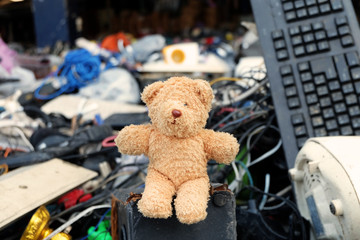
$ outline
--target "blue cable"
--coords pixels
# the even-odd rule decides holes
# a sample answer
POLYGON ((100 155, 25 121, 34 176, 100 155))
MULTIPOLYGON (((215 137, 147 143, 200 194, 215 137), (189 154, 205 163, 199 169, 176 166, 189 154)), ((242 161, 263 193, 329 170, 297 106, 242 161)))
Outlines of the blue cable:
POLYGON ((92 233, 96 231, 96 230, 99 226, 100 224, 104 219, 111 209, 110 207, 101 217, 99 221, 93 230, 89 234, 79 240, 86 240, 92 233))
POLYGON ((34 95, 37 99, 45 100, 49 100, 54 98, 64 93, 70 93, 89 84, 89 83, 94 81, 99 75, 101 71, 100 67, 101 63, 99 56, 94 56, 88 51, 84 49, 78 49, 69 52, 66 56, 63 64, 59 66, 57 71, 53 74, 46 78, 40 86, 35 90, 34 95), (53 93, 48 95, 44 95, 40 94, 40 91, 51 76, 57 76, 61 87, 57 91, 53 93))

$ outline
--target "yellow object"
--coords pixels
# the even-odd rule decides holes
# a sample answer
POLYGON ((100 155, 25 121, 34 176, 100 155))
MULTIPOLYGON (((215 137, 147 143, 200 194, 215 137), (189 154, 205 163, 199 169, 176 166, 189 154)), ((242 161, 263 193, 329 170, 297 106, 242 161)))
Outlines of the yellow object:
POLYGON ((50 219, 50 215, 46 208, 42 205, 34 214, 30 220, 20 240, 35 240, 42 239, 49 235, 51 231, 47 226, 48 222, 50 219))
POLYGON ((171 55, 172 60, 177 63, 182 63, 184 61, 185 57, 185 55, 183 51, 179 49, 177 49, 173 51, 171 55))
POLYGON ((71 236, 65 233, 62 232, 55 235, 55 236, 50 239, 52 240, 71 240, 71 236))
MULTIPOLYGON (((42 206, 38 208, 38 209, 34 214, 30 220, 20 240, 41 240, 45 238, 51 234, 53 230, 47 226, 50 219, 50 215, 48 211, 45 207, 46 206, 42 206)), ((63 233, 58 233, 51 239, 54 240, 71 240, 71 236, 67 234, 63 233)))

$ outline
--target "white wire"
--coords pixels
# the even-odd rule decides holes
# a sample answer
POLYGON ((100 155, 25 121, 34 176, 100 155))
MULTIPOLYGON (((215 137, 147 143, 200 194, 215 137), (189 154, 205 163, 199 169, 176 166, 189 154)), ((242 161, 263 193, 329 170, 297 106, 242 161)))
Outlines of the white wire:
POLYGON ((262 161, 267 158, 273 154, 280 148, 282 144, 282 140, 280 138, 276 146, 256 159, 249 164, 249 166, 255 165, 256 164, 262 161))
POLYGON ((267 200, 268 195, 266 194, 269 192, 270 184, 270 175, 268 172, 265 176, 265 182, 264 193, 261 201, 259 205, 259 210, 261 211, 264 207, 267 200))
MULTIPOLYGON (((280 196, 282 196, 288 192, 292 189, 292 185, 290 185, 286 187, 275 194, 275 195, 280 196)), ((278 200, 274 197, 270 197, 268 201, 269 202, 276 200, 278 200)))
POLYGON ((32 151, 34 151, 34 149, 32 145, 28 139, 25 135, 21 128, 20 128, 16 126, 14 126, 14 128, 20 136, 24 142, 29 148, 32 151))
POLYGON ((242 180, 242 176, 241 176, 235 163, 235 162, 234 160, 231 164, 233 168, 235 174, 235 178, 231 183, 229 186, 229 188, 231 191, 235 191, 236 189, 236 192, 239 191, 239 184, 242 180))
POLYGON ((60 226, 44 239, 45 240, 49 240, 58 233, 59 233, 72 224, 77 221, 84 216, 85 216, 90 212, 97 209, 104 208, 111 208, 111 205, 107 204, 102 204, 104 205, 96 205, 88 208, 81 212, 76 216, 60 226))
POLYGON ((276 205, 267 207, 265 205, 263 209, 264 210, 273 210, 277 209, 281 207, 285 204, 287 203, 284 201, 276 205))

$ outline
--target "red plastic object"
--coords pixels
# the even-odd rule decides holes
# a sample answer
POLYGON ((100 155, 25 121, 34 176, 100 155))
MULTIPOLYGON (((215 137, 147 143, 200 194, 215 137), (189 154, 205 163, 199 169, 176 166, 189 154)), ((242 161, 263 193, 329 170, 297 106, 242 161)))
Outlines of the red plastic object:
POLYGON ((119 52, 118 43, 119 40, 122 40, 125 47, 130 44, 130 40, 128 38, 124 33, 120 32, 119 33, 113 34, 108 36, 104 38, 101 44, 101 47, 114 52, 119 52))
POLYGON ((67 209, 73 206, 74 206, 79 202, 84 202, 92 198, 92 195, 90 194, 85 194, 84 196, 84 190, 82 189, 74 189, 74 190, 64 195, 58 200, 58 204, 63 204, 66 210, 67 209))

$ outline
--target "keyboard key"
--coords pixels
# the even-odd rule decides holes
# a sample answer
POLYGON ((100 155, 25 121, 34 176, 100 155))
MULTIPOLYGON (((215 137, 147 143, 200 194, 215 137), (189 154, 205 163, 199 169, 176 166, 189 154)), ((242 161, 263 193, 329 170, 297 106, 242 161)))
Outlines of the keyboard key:
POLYGON ((317 95, 320 97, 328 95, 329 91, 328 92, 327 86, 321 86, 317 88, 317 95))
POLYGON ((320 104, 316 103, 318 104, 312 105, 309 106, 309 110, 310 116, 314 116, 319 114, 321 113, 320 104))
POLYGON ((298 138, 297 141, 297 145, 299 149, 303 147, 307 139, 307 137, 301 137, 303 138, 298 138))
POLYGON ((308 62, 302 62, 298 64, 298 70, 301 72, 308 71, 310 70, 310 66, 308 62))
POLYGON ((291 121, 294 126, 297 125, 304 123, 304 121, 303 114, 299 113, 297 114, 293 114, 291 117, 291 121))
POLYGON ((360 82, 355 82, 357 83, 354 83, 356 93, 359 94, 360 94, 360 82))
POLYGON ((320 98, 320 106, 323 108, 331 106, 332 104, 330 97, 322 97, 324 98, 320 98))
POLYGON ((348 24, 347 17, 345 16, 342 16, 335 18, 335 22, 336 26, 339 26, 348 24))
POLYGON ((322 22, 314 22, 316 23, 312 23, 312 27, 314 31, 323 30, 324 28, 324 23, 322 22))
POLYGON ((287 76, 283 78, 283 84, 285 87, 294 85, 295 83, 294 77, 292 76, 287 76))
POLYGON ((318 52, 317 51, 317 47, 315 43, 309 43, 311 44, 307 44, 306 47, 306 52, 310 54, 318 52))
POLYGON ((350 119, 348 115, 344 114, 343 115, 339 115, 337 118, 338 121, 340 125, 348 125, 350 123, 350 119))
POLYGON ((358 116, 360 115, 360 107, 358 106, 351 106, 353 107, 349 107, 349 114, 351 117, 358 116))
POLYGON ((345 127, 341 127, 340 131, 342 136, 343 135, 346 136, 348 135, 352 135, 353 133, 353 131, 351 127, 349 126, 343 126, 345 127))
POLYGON ((305 8, 303 8, 298 10, 297 9, 296 14, 299 19, 304 18, 308 16, 308 14, 305 8))
POLYGON ((305 0, 305 2, 307 6, 311 6, 316 4, 316 0, 305 0))
POLYGON ((314 41, 315 39, 313 33, 308 33, 304 35, 303 38, 305 43, 309 43, 314 41))
POLYGON ((298 46, 294 48, 294 53, 296 57, 299 57, 305 55, 305 50, 304 46, 298 46))
POLYGON ((352 123, 352 127, 355 128, 360 128, 360 118, 359 117, 355 117, 357 118, 353 118, 351 121, 352 123))
POLYGON ((318 4, 326 3, 330 0, 317 0, 318 4))
POLYGON ((301 126, 296 126, 294 129, 296 138, 297 137, 301 137, 306 135, 307 133, 305 126, 306 125, 299 125, 301 126))
POLYGON ((311 25, 309 25, 305 24, 307 25, 302 25, 301 27, 301 31, 302 33, 306 33, 311 32, 311 25))
POLYGON ((331 6, 333 11, 340 11, 344 8, 343 7, 341 0, 332 0, 331 2, 331 6))
POLYGON ((289 56, 288 57, 288 53, 287 50, 283 49, 281 50, 280 50, 276 52, 277 58, 279 61, 287 60, 289 56))
POLYGON ((272 38, 273 40, 282 39, 284 37, 283 32, 282 30, 274 30, 273 32, 272 30, 271 36, 272 34, 272 38))
POLYGON ((324 125, 324 121, 322 117, 320 116, 316 116, 318 117, 313 117, 312 120, 312 126, 316 128, 316 127, 320 127, 324 125))
MULTIPOLYGON (((336 116, 335 115, 335 114, 332 108, 327 108, 323 110, 323 117, 326 119, 330 119, 336 116)), ((359 110, 360 112, 360 109, 359 110)))
POLYGON ((331 12, 331 9, 330 4, 326 3, 327 4, 321 4, 319 7, 321 13, 325 14, 331 12))
POLYGON ((315 137, 323 137, 328 135, 326 129, 324 128, 316 128, 315 130, 314 128, 314 133, 315 137))
POLYGON ((338 102, 343 100, 344 99, 343 96, 342 92, 335 92, 331 94, 331 99, 332 97, 333 102, 338 102))
POLYGON ((349 66, 350 67, 359 66, 360 64, 359 58, 357 53, 355 52, 349 52, 351 53, 346 53, 346 59, 349 66))
POLYGON ((289 28, 289 32, 290 36, 294 36, 295 35, 300 34, 300 28, 297 26, 289 28))
POLYGON ((318 49, 318 50, 322 52, 324 51, 328 51, 330 50, 330 46, 328 42, 326 41, 321 41, 317 43, 318 49))
POLYGON ((338 32, 340 36, 344 36, 351 33, 350 27, 347 25, 343 25, 345 26, 342 26, 338 28, 338 32))
POLYGON ((305 2, 302 0, 298 0, 294 2, 294 5, 296 9, 302 8, 305 7, 305 2))
POLYGON ((354 89, 352 83, 346 83, 348 84, 343 84, 342 87, 343 93, 346 94, 353 93, 354 91, 354 89))
POLYGON ((357 96, 354 94, 349 94, 351 95, 347 95, 345 98, 345 101, 347 106, 353 105, 358 103, 357 100, 357 96))
POLYGON ((295 86, 293 86, 285 88, 285 95, 288 97, 292 97, 297 95, 297 91, 295 86))
POLYGON ((293 2, 287 2, 283 4, 283 9, 285 12, 291 10, 295 9, 294 8, 293 2))
POLYGON ((297 16, 296 17, 296 12, 294 11, 290 11, 285 13, 285 17, 286 21, 290 22, 291 21, 296 20, 297 16))
POLYGON ((328 136, 339 136, 340 134, 340 132, 338 131, 332 131, 328 133, 328 136))
POLYGON ((314 84, 310 82, 311 83, 307 83, 303 85, 303 89, 305 93, 311 93, 315 91, 315 86, 314 84))
POLYGON ((342 113, 346 112, 346 107, 344 103, 338 103, 334 105, 335 112, 338 113, 342 113))
POLYGON ((274 48, 277 50, 282 49, 286 47, 285 42, 283 39, 278 39, 280 40, 276 40, 274 43, 274 48))
POLYGON ((306 97, 306 101, 308 105, 314 104, 318 102, 318 98, 316 94, 308 94, 306 97))
POLYGON ((340 82, 345 83, 343 82, 348 82, 351 80, 349 70, 348 72, 348 67, 346 63, 345 58, 343 54, 335 56, 334 55, 334 60, 336 68, 339 74, 339 78, 340 82))
POLYGON ((359 80, 360 78, 360 67, 355 67, 357 68, 353 68, 350 70, 351 74, 351 78, 354 80, 359 80))
POLYGON ((351 35, 347 35, 342 37, 341 38, 341 43, 343 47, 347 47, 352 46, 354 45, 354 41, 351 35))
POLYGON ((303 43, 302 39, 300 35, 296 35, 298 36, 294 36, 291 38, 291 42, 293 46, 295 46, 299 45, 303 43))
POLYGON ((326 32, 324 30, 320 30, 316 32, 315 33, 315 39, 318 41, 326 39, 326 32))
POLYGON ((340 86, 339 81, 335 80, 334 81, 330 81, 328 84, 330 92, 331 91, 339 90, 340 88, 340 86))
POLYGON ((337 75, 334 64, 333 63, 332 58, 327 57, 323 57, 315 60, 311 60, 310 63, 313 75, 314 74, 316 74, 325 73, 326 79, 331 80, 329 79, 334 79, 338 76, 337 75))
POLYGON ((300 101, 298 97, 293 97, 289 98, 287 102, 288 102, 288 105, 289 109, 292 109, 300 107, 300 101))
POLYGON ((292 70, 291 65, 287 65, 280 67, 280 70, 281 76, 291 75, 292 74, 292 70))
POLYGON ((300 76, 301 81, 304 83, 312 80, 312 76, 310 72, 303 72, 305 73, 301 73, 300 76))
POLYGON ((312 17, 315 16, 319 14, 319 10, 317 6, 315 5, 316 6, 311 6, 308 10, 309 17, 310 16, 312 17))
POLYGON ((326 79, 325 79, 324 75, 318 75, 314 77, 314 83, 317 85, 321 85, 326 83, 326 79))
POLYGON ((327 130, 329 130, 329 131, 337 129, 338 127, 337 123, 335 119, 330 119, 332 120, 327 120, 325 125, 327 130))

